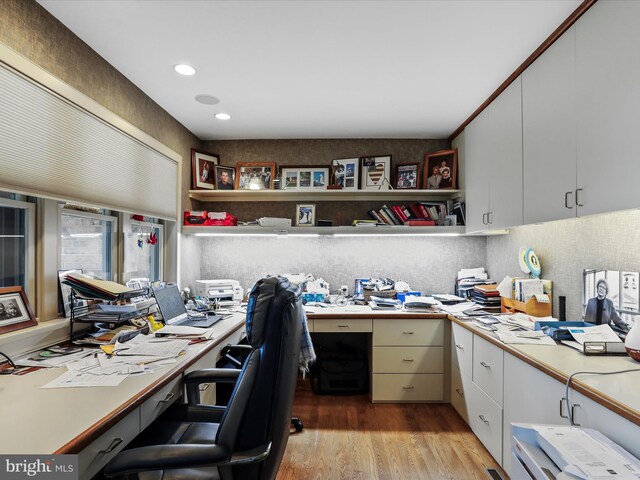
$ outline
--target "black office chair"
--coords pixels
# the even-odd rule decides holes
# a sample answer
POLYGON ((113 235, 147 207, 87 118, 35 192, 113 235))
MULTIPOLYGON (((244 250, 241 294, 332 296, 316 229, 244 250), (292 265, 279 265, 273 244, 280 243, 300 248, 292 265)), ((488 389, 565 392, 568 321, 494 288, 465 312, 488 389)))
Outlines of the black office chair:
POLYGON ((298 366, 302 325, 304 314, 300 300, 300 290, 285 278, 273 276, 260 280, 251 291, 247 311, 246 330, 249 343, 253 349, 241 370, 212 368, 192 372, 184 377, 187 388, 187 404, 177 406, 164 420, 157 422, 142 434, 146 445, 121 452, 105 467, 105 477, 175 480, 181 479, 270 480, 275 479, 288 439, 298 366), (198 405, 198 384, 221 382, 237 382, 227 407, 198 405))

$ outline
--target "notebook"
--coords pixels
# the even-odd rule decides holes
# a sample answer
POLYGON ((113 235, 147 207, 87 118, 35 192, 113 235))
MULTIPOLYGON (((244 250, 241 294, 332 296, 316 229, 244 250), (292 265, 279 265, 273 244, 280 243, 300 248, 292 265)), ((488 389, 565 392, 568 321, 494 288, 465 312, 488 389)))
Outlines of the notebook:
POLYGON ((216 315, 211 312, 198 314, 188 312, 185 306, 177 286, 175 285, 169 285, 163 288, 151 288, 156 299, 157 306, 163 318, 165 325, 176 325, 208 328, 223 318, 219 315, 216 315))

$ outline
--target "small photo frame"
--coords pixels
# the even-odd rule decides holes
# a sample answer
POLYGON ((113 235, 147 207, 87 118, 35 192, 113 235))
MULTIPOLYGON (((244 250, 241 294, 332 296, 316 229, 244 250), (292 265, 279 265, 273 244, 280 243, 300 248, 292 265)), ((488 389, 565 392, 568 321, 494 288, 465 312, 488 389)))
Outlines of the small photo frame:
POLYGON ((235 167, 230 167, 226 166, 216 165, 215 170, 216 190, 235 190, 235 185, 236 171, 235 167))
POLYGON ((392 158, 390 154, 385 156, 375 156, 361 157, 360 161, 361 171, 361 189, 366 190, 383 190, 388 189, 391 185, 390 176, 391 160, 392 158))
POLYGON ((215 187, 215 167, 219 161, 219 157, 218 155, 191 148, 192 164, 192 189, 206 189, 213 190, 215 187))
POLYGON ((236 176, 235 183, 236 189, 243 190, 268 190, 273 189, 274 179, 276 171, 276 164, 272 162, 239 162, 236 167, 236 176))
POLYGON ((289 166, 280 168, 281 190, 326 190, 329 182, 329 168, 318 166, 289 166))
POLYGON ((396 165, 394 181, 393 185, 394 189, 416 189, 420 188, 420 165, 417 163, 409 163, 405 164, 396 165))
POLYGON ((449 150, 441 151, 430 154, 425 154, 424 175, 425 188, 431 190, 436 190, 457 189, 457 149, 449 150))
POLYGON ((0 334, 6 333, 37 325, 36 320, 23 287, 18 286, 14 287, 0 288, 0 334))
POLYGON ((315 226, 315 204, 297 204, 296 207, 295 222, 295 226, 315 226))
POLYGON ((359 176, 360 168, 359 170, 360 158, 350 158, 346 159, 336 159, 332 161, 332 186, 340 187, 344 190, 358 190, 359 186, 359 176))

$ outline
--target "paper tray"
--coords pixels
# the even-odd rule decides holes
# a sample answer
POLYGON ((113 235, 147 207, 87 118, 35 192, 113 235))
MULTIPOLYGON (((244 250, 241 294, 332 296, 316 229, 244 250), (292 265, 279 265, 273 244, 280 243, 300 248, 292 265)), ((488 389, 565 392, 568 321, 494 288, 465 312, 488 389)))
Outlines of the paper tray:
POLYGON ((570 333, 566 329, 569 327, 588 327, 593 326, 593 324, 580 321, 537 321, 534 325, 534 330, 543 330, 556 341, 563 340, 574 340, 570 333))

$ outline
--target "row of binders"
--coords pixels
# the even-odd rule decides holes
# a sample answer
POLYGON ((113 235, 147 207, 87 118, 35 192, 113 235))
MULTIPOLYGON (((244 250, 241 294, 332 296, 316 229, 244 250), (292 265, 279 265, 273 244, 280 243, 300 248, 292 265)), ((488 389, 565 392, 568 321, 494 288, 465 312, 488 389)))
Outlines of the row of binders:
POLYGON ((384 205, 378 210, 372 209, 367 212, 372 219, 380 224, 393 225, 424 226, 433 226, 437 224, 456 225, 465 225, 464 206, 464 202, 447 200, 449 201, 440 201, 418 202, 413 204, 389 206, 384 205))

